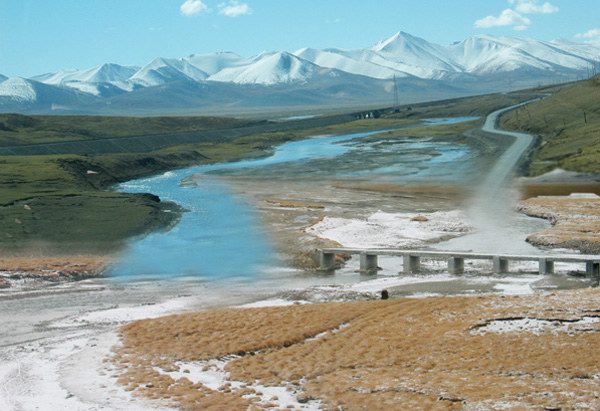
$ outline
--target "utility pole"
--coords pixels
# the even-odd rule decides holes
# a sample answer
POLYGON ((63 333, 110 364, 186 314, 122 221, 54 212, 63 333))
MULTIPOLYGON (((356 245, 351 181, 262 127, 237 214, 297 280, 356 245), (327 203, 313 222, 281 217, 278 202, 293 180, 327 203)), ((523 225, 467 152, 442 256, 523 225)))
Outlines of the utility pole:
POLYGON ((393 78, 394 88, 394 107, 393 109, 395 113, 399 112, 399 94, 398 89, 397 78, 395 74, 394 74, 393 78))

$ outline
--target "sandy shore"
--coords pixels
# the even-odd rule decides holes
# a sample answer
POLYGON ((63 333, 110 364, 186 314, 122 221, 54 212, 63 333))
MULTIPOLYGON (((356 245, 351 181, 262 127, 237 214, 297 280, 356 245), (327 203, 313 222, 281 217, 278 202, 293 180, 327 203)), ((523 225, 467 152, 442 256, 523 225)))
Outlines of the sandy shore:
POLYGON ((598 409, 597 380, 600 376, 600 354, 596 348, 600 342, 600 317, 598 313, 598 289, 540 294, 524 297, 480 296, 476 297, 451 297, 314 305, 297 304, 281 307, 218 310, 138 321, 121 327, 122 344, 112 359, 120 370, 119 382, 135 396, 166 399, 182 409, 221 409, 226 404, 229 409, 389 409, 401 404, 407 409, 598 409))

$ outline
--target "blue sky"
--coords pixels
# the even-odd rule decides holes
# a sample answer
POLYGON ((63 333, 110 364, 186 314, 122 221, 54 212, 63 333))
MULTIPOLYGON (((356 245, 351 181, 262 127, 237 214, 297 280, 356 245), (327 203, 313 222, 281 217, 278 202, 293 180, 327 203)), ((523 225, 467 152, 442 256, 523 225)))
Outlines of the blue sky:
POLYGON ((303 47, 325 48, 329 47, 350 48, 369 47, 401 30, 444 45, 476 34, 511 35, 547 40, 559 38, 581 41, 600 41, 600 0, 415 0, 380 0, 369 2, 362 0, 140 0, 0 0, 0 74, 30 76, 65 68, 86 68, 106 62, 141 66, 156 56, 175 57, 219 51, 231 51, 247 56, 270 50, 293 50, 303 47))

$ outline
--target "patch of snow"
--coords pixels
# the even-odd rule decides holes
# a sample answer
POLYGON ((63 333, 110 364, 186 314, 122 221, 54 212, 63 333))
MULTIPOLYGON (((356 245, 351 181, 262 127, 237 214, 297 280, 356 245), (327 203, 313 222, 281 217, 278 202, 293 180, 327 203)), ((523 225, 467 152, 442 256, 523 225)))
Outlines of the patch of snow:
POLYGON ((140 411, 157 409, 170 410, 163 403, 147 401, 135 398, 117 384, 110 366, 103 361, 110 353, 110 348, 119 340, 114 332, 93 337, 80 331, 68 336, 50 340, 32 342, 5 350, 0 369, 0 409, 4 411, 31 410, 58 411, 68 410, 77 411, 86 411, 98 409, 114 409, 132 411, 140 411))
POLYGON ((494 289, 501 291, 504 295, 524 295, 531 294, 535 291, 532 287, 533 284, 542 280, 544 278, 537 275, 527 275, 529 276, 509 277, 500 279, 498 284, 494 285, 494 289))
POLYGON ((345 247, 372 248, 419 246, 425 243, 453 237, 457 237, 468 232, 468 227, 465 222, 465 218, 460 211, 440 212, 426 214, 404 213, 388 213, 380 211, 365 219, 352 219, 332 217, 327 217, 304 231, 315 236, 335 241, 345 247), (419 216, 425 216, 428 221, 414 221, 413 219, 419 216))
POLYGON ((474 334, 496 333, 529 332, 538 335, 548 332, 558 333, 559 332, 570 332, 576 329, 577 326, 600 323, 600 317, 585 317, 576 321, 571 321, 549 320, 532 318, 512 319, 500 319, 492 321, 484 326, 480 327, 473 331, 474 334))
POLYGON ((443 282, 450 281, 458 277, 447 274, 440 274, 438 275, 429 275, 407 276, 402 275, 394 277, 387 277, 364 281, 343 287, 354 292, 366 292, 377 293, 384 289, 406 285, 424 283, 443 282))
POLYGON ((18 77, 10 78, 0 83, 0 97, 9 97, 18 102, 27 103, 35 102, 38 97, 37 92, 32 81, 18 77))
POLYGON ((189 307, 194 301, 194 297, 187 297, 170 300, 162 303, 147 305, 132 306, 114 307, 103 310, 97 310, 72 317, 52 323, 48 326, 54 328, 75 327, 79 327, 83 325, 94 325, 121 324, 126 322, 149 318, 154 318, 172 313, 179 312, 189 307))
POLYGON ((264 300, 250 303, 238 306, 236 308, 254 308, 275 307, 288 306, 292 305, 301 304, 310 304, 306 301, 294 301, 282 299, 267 299, 269 300, 264 300))
POLYGON ((229 362, 240 357, 234 356, 230 356, 222 359, 212 359, 207 361, 191 362, 179 362, 175 364, 179 369, 176 371, 167 372, 159 368, 155 368, 156 371, 164 375, 168 375, 176 381, 181 379, 186 378, 195 384, 199 383, 212 390, 218 390, 226 385, 233 391, 239 390, 243 388, 254 390, 260 399, 258 403, 265 404, 270 403, 276 405, 277 409, 285 409, 289 407, 296 410, 305 410, 309 411, 321 409, 321 401, 310 401, 306 403, 300 403, 298 399, 299 392, 290 392, 287 387, 277 386, 266 386, 257 381, 253 384, 249 384, 239 381, 230 380, 230 374, 224 370, 229 362))

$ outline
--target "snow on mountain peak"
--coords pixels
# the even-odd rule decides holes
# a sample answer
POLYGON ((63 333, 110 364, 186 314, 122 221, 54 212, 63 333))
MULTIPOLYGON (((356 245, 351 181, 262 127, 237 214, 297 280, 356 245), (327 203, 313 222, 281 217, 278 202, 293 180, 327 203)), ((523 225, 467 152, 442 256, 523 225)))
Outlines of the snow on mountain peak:
POLYGON ((4 76, 5 75, 0 74, 0 83, 6 80, 8 77, 4 76))
POLYGON ((316 65, 304 59, 287 52, 276 52, 274 53, 264 53, 255 58, 252 63, 245 66, 226 68, 210 77, 209 80, 224 82, 231 82, 241 84, 255 84, 272 85, 280 83, 285 83, 302 82, 308 80, 318 68, 316 65))
POLYGON ((448 49, 419 37, 414 36, 404 32, 399 32, 389 38, 381 41, 371 49, 387 59, 401 64, 397 67, 401 70, 422 78, 437 78, 441 76, 446 72, 457 72, 461 70, 460 66, 456 64, 448 49))
POLYGON ((20 103, 29 103, 37 100, 37 93, 33 81, 19 77, 11 77, 0 83, 0 97, 8 97, 20 103))
POLYGON ((161 85, 169 82, 185 80, 188 81, 201 81, 207 78, 208 74, 184 60, 161 58, 163 57, 157 57, 148 64, 140 69, 133 75, 130 78, 131 81, 146 87, 161 85))
POLYGON ((399 31, 392 36, 386 39, 379 41, 373 48, 374 51, 381 51, 392 52, 392 53, 398 49, 404 49, 413 45, 429 43, 423 39, 409 34, 402 31, 399 31))
POLYGON ((236 67, 248 64, 249 60, 231 52, 218 52, 216 53, 197 55, 191 55, 184 59, 187 62, 209 75, 214 74, 226 68, 232 67, 236 67))

